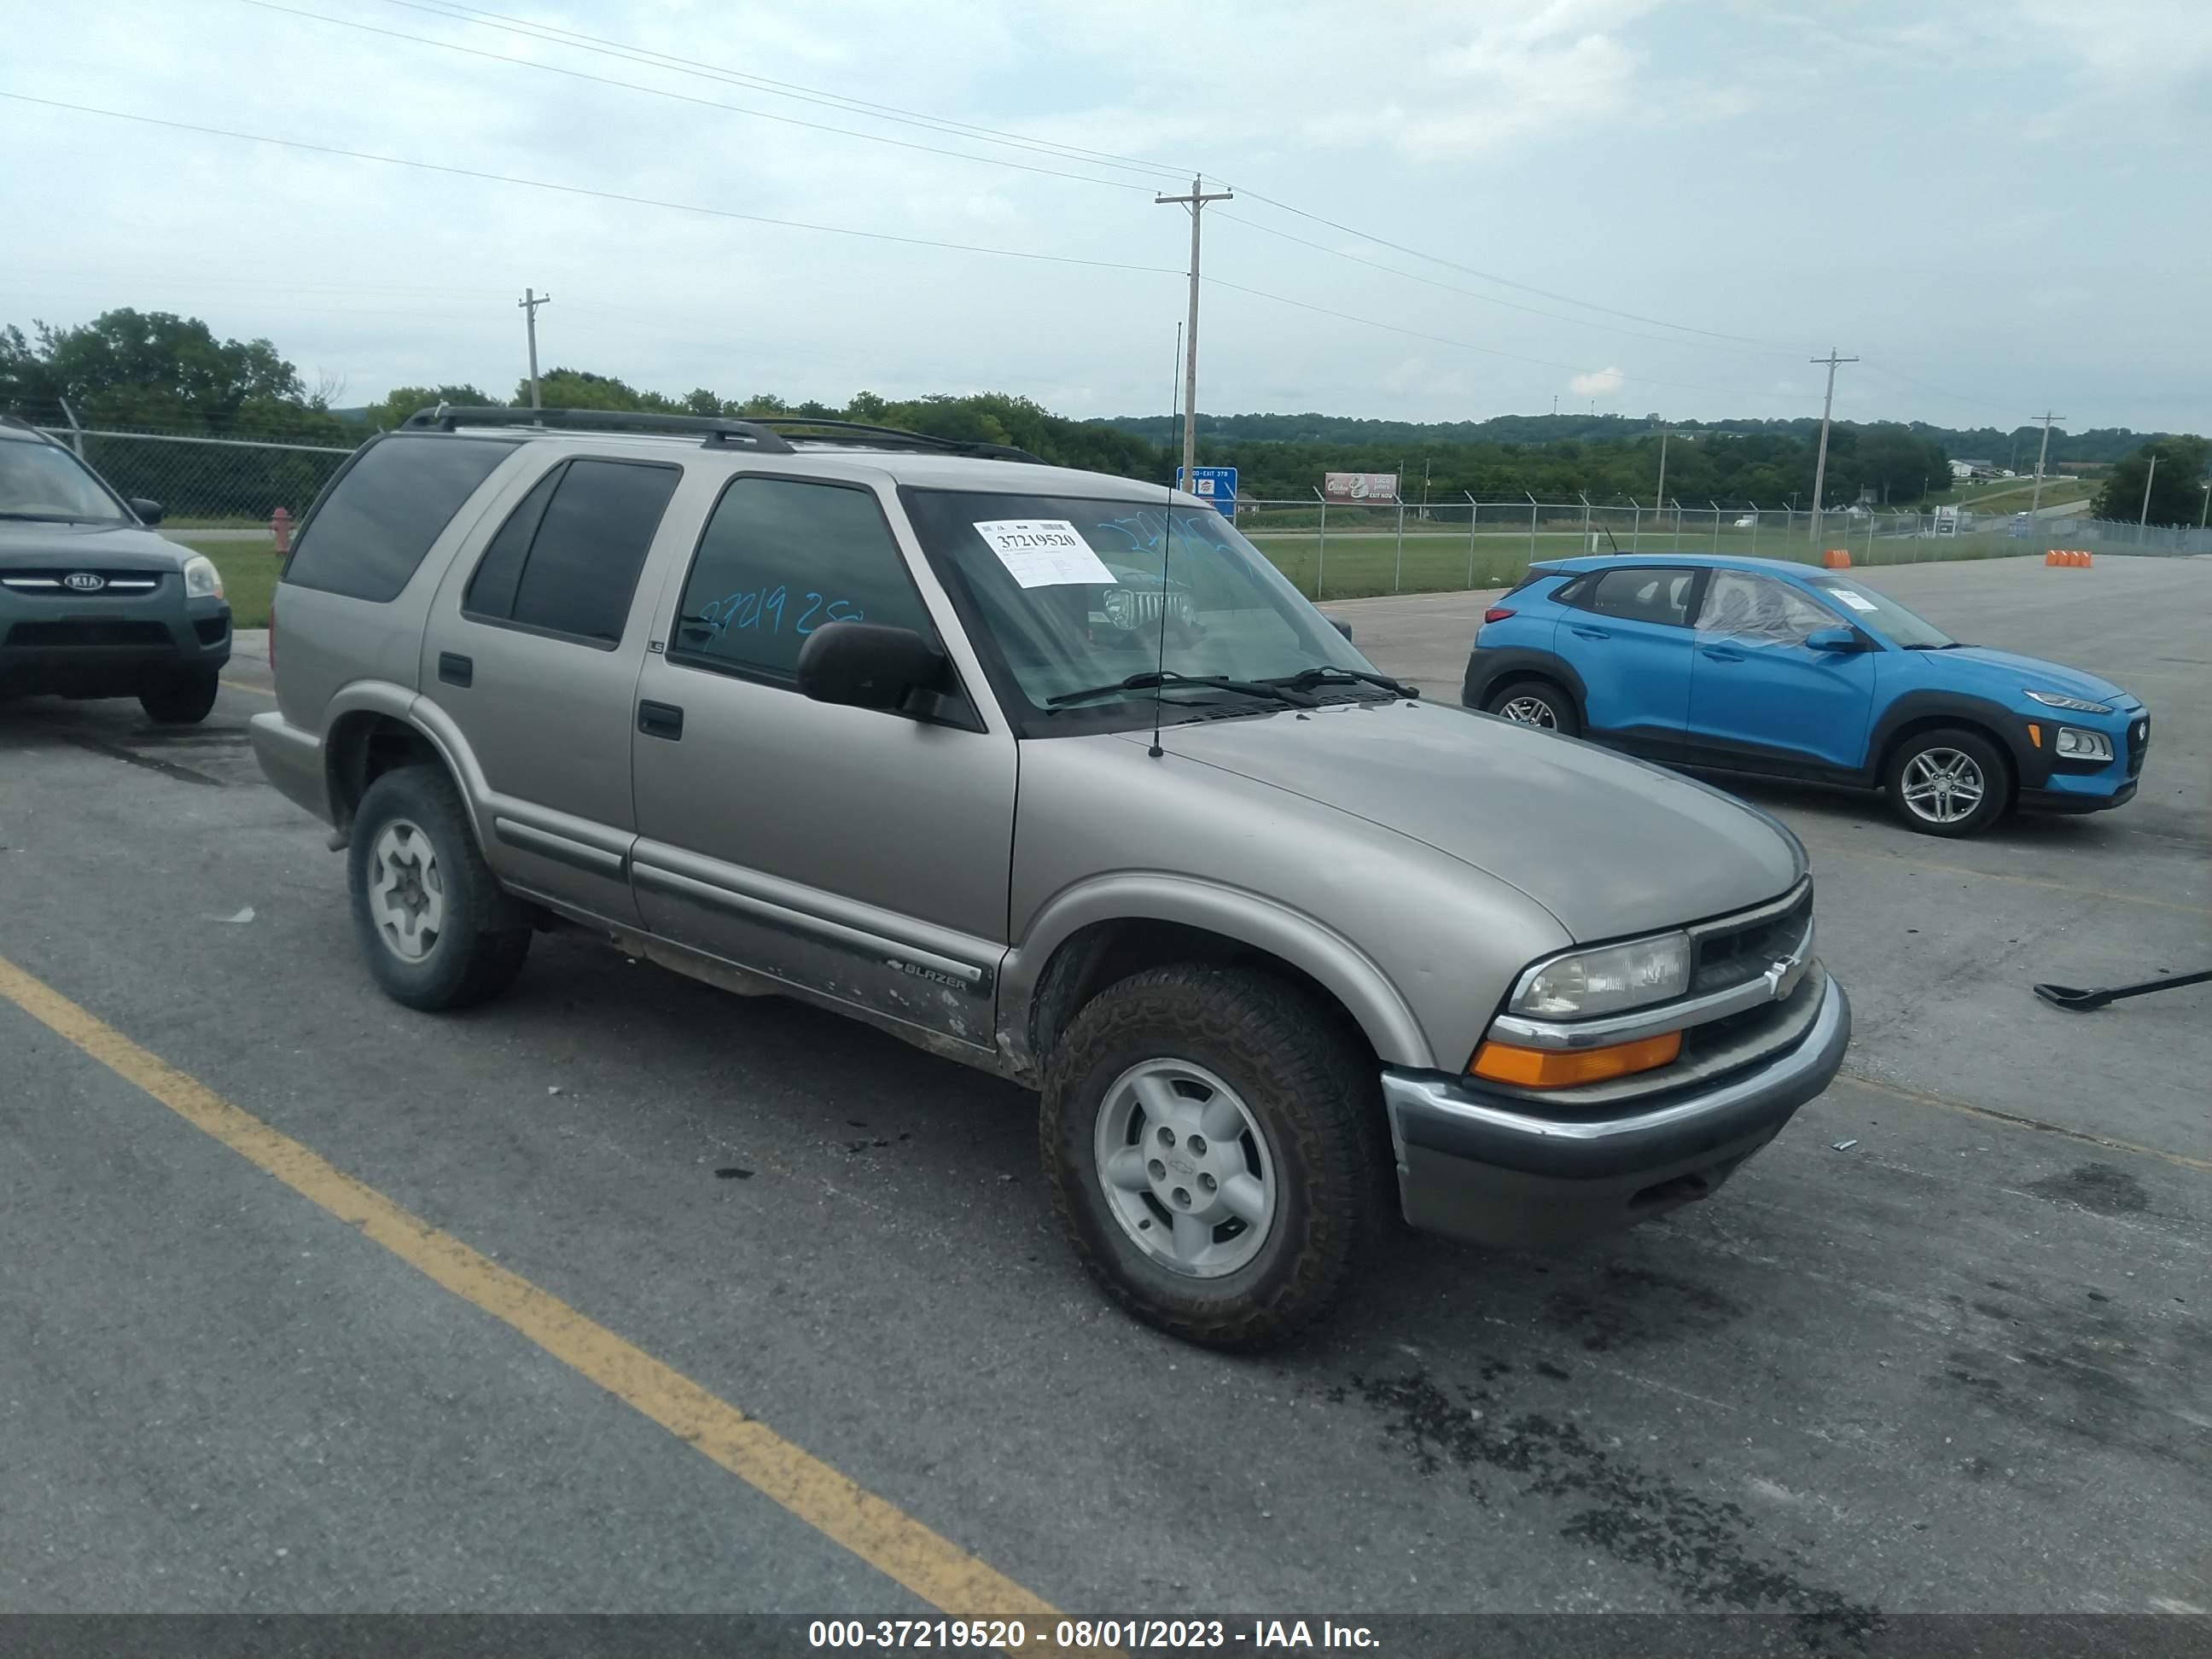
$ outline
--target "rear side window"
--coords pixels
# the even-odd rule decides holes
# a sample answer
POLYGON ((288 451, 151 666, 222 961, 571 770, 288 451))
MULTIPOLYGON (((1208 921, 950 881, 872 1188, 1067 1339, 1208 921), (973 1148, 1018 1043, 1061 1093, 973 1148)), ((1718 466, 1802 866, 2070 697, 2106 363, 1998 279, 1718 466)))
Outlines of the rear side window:
POLYGON ((933 635, 933 629, 876 497, 866 489, 769 477, 743 477, 727 487, 708 526, 684 592, 671 659, 787 682, 794 678, 799 652, 813 629, 836 620, 871 621, 933 635))
POLYGON ((1601 573, 1594 583, 1581 586, 1572 603, 1596 612, 1618 617, 1674 626, 1688 626, 1688 605, 1695 574, 1686 569, 1613 568, 1601 573))
POLYGON ((447 524, 515 446, 508 441, 425 435, 390 437, 373 443, 349 465, 305 525, 283 574, 288 583, 377 602, 389 602, 404 587, 447 524))
POLYGON ((630 610, 640 571, 672 494, 681 478, 681 468, 660 465, 588 459, 570 460, 547 475, 515 508, 486 550, 464 592, 464 613, 479 620, 502 623, 605 645, 618 642, 630 610))

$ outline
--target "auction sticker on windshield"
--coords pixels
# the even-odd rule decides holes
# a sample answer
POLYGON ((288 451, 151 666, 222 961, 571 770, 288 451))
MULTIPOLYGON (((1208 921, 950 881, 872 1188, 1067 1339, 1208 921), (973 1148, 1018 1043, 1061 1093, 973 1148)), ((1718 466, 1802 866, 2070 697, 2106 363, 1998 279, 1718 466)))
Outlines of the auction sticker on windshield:
POLYGON ((1117 580, 1069 520, 1022 520, 976 521, 974 526, 1022 588, 1083 584, 1114 584, 1117 580))
POLYGON ((1845 589, 1832 588, 1827 590, 1832 596, 1845 605, 1859 611, 1870 614, 1876 611, 1877 607, 1875 604, 1860 595, 1845 589))

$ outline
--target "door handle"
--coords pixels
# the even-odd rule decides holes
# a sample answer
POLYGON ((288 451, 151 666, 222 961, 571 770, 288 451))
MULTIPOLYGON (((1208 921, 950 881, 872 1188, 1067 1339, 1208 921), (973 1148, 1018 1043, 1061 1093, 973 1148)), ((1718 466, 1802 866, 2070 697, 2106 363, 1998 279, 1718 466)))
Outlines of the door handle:
POLYGON ((684 710, 680 707, 642 699, 638 705, 637 728, 640 732, 671 740, 679 740, 682 735, 684 722, 684 710))
POLYGON ((1740 662, 1745 659, 1744 653, 1732 649, 1716 647, 1699 647, 1702 654, 1712 660, 1722 662, 1740 662))
POLYGON ((441 682, 465 688, 472 685, 473 663, 470 656, 450 652, 441 652, 438 661, 438 678, 441 682))
POLYGON ((1611 635, 1607 630, 1572 624, 1571 630, 1577 636, 1586 639, 1599 640, 1609 639, 1611 635))

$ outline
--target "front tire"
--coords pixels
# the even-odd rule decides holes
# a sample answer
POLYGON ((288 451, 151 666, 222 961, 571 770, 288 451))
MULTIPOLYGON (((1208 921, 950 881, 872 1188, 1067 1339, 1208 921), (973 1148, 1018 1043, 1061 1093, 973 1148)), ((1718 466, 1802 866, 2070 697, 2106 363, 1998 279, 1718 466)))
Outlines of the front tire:
POLYGON ((1899 745, 1885 769, 1885 787, 1894 812, 1903 823, 1920 833, 1952 839, 1983 833, 2006 813, 2011 796, 2011 769, 1996 745, 1979 733, 1963 728, 1938 728, 1914 734, 1899 745))
POLYGON ((408 1007, 431 1012, 462 1009, 487 1000, 507 989, 520 971, 532 939, 532 912, 501 888, 482 856, 458 790, 441 767, 418 764, 387 771, 372 781, 355 817, 349 854, 349 884, 356 938, 372 974, 386 994, 408 1007))
POLYGON ((1485 703, 1486 712, 1519 723, 1556 731, 1565 737, 1579 736, 1583 726, 1571 696, 1553 682, 1537 678, 1523 678, 1511 681, 1494 690, 1485 703))
POLYGON ((1256 1349, 1287 1340, 1327 1312, 1376 1218, 1374 1151, 1381 1110, 1373 1066, 1330 1015, 1297 989, 1255 972, 1183 964, 1146 971, 1114 984, 1081 1009, 1055 1049, 1044 1084, 1040 1150, 1056 1211, 1079 1257, 1109 1297, 1134 1316, 1187 1340, 1223 1349, 1256 1349))
POLYGON ((195 724, 204 720, 213 707, 218 694, 219 678, 216 670, 203 668, 180 671, 140 694, 142 709, 149 720, 160 724, 195 724))

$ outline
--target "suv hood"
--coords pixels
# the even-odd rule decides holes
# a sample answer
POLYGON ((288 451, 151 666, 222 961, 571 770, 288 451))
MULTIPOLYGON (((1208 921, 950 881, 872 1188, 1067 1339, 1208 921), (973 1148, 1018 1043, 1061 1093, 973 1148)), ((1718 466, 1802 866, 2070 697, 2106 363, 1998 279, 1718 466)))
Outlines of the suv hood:
POLYGON ((1159 738, 1166 752, 1279 788, 1420 842, 1517 888, 1556 917, 1578 943, 1666 928, 1753 906, 1787 891, 1806 871, 1802 847, 1776 820, 1707 786, 1569 738, 1439 702, 1328 704, 1301 717, 1287 711, 1167 726, 1159 738))
POLYGON ((1946 650, 1913 653, 1939 675, 1948 668, 1963 680, 2011 704, 2025 687, 2087 700, 2134 706, 2135 700, 2121 688, 2103 678, 2065 665, 1987 647, 1964 645, 1946 650))
POLYGON ((137 525, 90 524, 0 519, 0 568, 40 568, 59 566, 103 569, 177 571, 191 551, 137 525))

